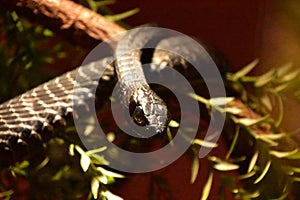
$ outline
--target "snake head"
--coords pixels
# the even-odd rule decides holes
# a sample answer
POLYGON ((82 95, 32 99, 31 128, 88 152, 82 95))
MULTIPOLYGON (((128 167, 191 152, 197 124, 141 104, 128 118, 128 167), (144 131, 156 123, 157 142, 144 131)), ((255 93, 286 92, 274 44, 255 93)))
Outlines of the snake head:
POLYGON ((164 101, 153 91, 148 87, 141 87, 136 90, 131 96, 129 102, 129 111, 132 118, 135 123, 140 126, 146 126, 151 129, 154 129, 157 134, 163 132, 167 125, 170 120, 170 114, 164 101))

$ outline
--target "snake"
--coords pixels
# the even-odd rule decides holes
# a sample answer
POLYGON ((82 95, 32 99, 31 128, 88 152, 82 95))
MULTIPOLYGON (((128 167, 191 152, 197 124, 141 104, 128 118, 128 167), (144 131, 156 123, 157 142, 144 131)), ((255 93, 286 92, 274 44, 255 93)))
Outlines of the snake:
MULTIPOLYGON (((131 117, 135 124, 152 129, 158 133, 164 131, 170 119, 170 113, 166 104, 150 87, 145 78, 142 67, 141 57, 143 53, 140 49, 144 46, 154 41, 155 45, 161 48, 155 48, 152 53, 151 61, 156 71, 162 70, 167 65, 173 66, 176 65, 187 66, 186 61, 176 55, 160 50, 167 46, 184 46, 185 42, 182 38, 175 37, 160 38, 159 33, 151 30, 146 33, 137 29, 125 34, 114 49, 116 58, 112 57, 108 57, 102 58, 79 67, 34 88, 12 99, 5 102, 0 105, 0 149, 13 150, 20 143, 26 143, 30 137, 41 137, 41 132, 46 129, 52 129, 54 123, 59 122, 63 123, 66 116, 74 112, 73 106, 74 102, 78 104, 86 104, 84 103, 95 96, 94 92, 89 88, 99 84, 99 72, 104 71, 100 81, 110 82, 118 80, 121 86, 120 94, 122 98, 121 104, 128 109, 131 117), (74 95, 74 90, 79 88, 83 95, 74 95), (154 36, 160 39, 153 40, 154 36), (79 76, 81 81, 77 82, 79 76)), ((196 59, 201 59, 208 62, 207 56, 203 53, 203 49, 189 49, 187 44, 182 49, 196 59)))

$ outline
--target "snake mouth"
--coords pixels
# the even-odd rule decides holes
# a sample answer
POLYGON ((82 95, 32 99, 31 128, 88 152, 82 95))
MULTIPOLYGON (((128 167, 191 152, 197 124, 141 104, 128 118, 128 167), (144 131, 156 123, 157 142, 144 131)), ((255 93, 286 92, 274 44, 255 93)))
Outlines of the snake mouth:
POLYGON ((141 107, 142 106, 137 106, 134 110, 131 116, 132 116, 133 120, 136 124, 140 126, 144 126, 149 125, 149 122, 145 116, 145 115, 141 107))

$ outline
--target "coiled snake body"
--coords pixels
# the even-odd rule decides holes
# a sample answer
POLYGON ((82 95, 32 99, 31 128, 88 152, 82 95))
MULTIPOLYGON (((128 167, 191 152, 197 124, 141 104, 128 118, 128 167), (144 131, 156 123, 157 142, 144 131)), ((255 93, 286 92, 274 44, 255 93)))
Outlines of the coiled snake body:
MULTIPOLYGON (((98 84, 99 75, 99 71, 105 69, 102 79, 108 81, 115 77, 114 68, 112 64, 114 59, 109 57, 93 62, 69 72, 39 86, 0 105, 0 148, 5 149, 13 149, 16 144, 22 142, 26 142, 31 135, 38 135, 44 129, 57 121, 61 120, 69 113, 73 112, 73 103, 77 101, 85 101, 85 99, 93 97, 94 94, 90 91, 86 92, 83 98, 74 95, 73 92, 77 87, 86 88, 90 86, 98 84), (76 84, 76 77, 81 77, 81 82, 76 84)), ((122 92, 125 99, 123 103, 128 107, 134 122, 141 126, 147 126, 154 129, 157 132, 162 132, 165 128, 169 118, 167 107, 163 100, 152 91, 146 81, 142 70, 140 58, 142 52, 136 48, 140 48, 151 40, 156 33, 152 31, 146 35, 137 30, 125 35, 116 47, 116 55, 115 70, 122 88, 122 92), (137 49, 132 51, 127 51, 132 49, 137 49)), ((184 64, 183 60, 172 55, 162 53, 155 50, 153 54, 152 62, 157 66, 167 65, 172 65, 178 63, 184 64)), ((159 45, 163 46, 184 44, 177 37, 169 39, 164 39, 159 45)), ((202 50, 197 49, 192 52, 196 57, 205 60, 209 59, 202 55, 202 50)))

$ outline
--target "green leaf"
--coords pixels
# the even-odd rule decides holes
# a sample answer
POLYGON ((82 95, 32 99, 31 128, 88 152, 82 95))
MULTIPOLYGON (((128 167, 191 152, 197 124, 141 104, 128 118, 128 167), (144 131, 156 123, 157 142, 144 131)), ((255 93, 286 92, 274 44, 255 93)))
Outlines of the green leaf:
POLYGON ((290 167, 290 171, 291 170, 296 173, 300 173, 300 167, 290 167))
POLYGON ((51 179, 52 181, 56 181, 61 180, 61 179, 66 172, 70 170, 70 166, 67 165, 65 166, 59 170, 53 175, 51 179))
POLYGON ((275 199, 278 200, 284 200, 288 199, 287 196, 288 198, 288 193, 286 192, 283 192, 283 194, 275 199))
POLYGON ((90 165, 91 161, 89 157, 85 154, 81 154, 81 156, 80 163, 83 170, 85 173, 87 171, 90 165))
POLYGON ((229 149, 227 153, 225 158, 228 159, 229 159, 236 145, 238 137, 239 137, 240 126, 236 126, 236 128, 233 140, 232 141, 229 149))
POLYGON ((175 146, 174 145, 173 137, 171 131, 169 127, 167 127, 167 133, 168 141, 169 141, 171 146, 175 146))
POLYGON ((269 160, 266 165, 264 169, 260 175, 253 183, 256 184, 258 183, 264 178, 268 171, 271 165, 271 161, 269 160))
POLYGON ((95 164, 102 165, 107 165, 105 166, 109 165, 109 162, 103 157, 105 156, 101 156, 97 154, 94 154, 90 155, 90 157, 91 161, 95 164))
POLYGON ((75 154, 74 150, 75 146, 74 144, 70 144, 69 149, 69 154, 72 156, 76 155, 75 154))
POLYGON ((213 172, 210 172, 207 180, 205 185, 204 186, 202 193, 202 195, 201 200, 205 200, 209 198, 208 197, 210 193, 213 180, 213 172))
POLYGON ((99 153, 104 151, 108 148, 105 146, 101 147, 100 148, 87 151, 86 154, 90 155, 93 154, 99 153))
POLYGON ((140 11, 140 9, 136 8, 119 14, 111 15, 106 15, 105 17, 109 20, 115 22, 115 21, 119 21, 123 19, 127 18, 133 15, 134 15, 140 11))
POLYGON ((99 180, 100 180, 101 183, 106 184, 111 184, 115 182, 115 178, 113 177, 102 175, 99 180))
POLYGON ((267 114, 266 116, 256 119, 245 118, 241 118, 237 119, 237 123, 241 124, 248 127, 259 124, 260 123, 266 121, 269 117, 267 114))
POLYGON ((209 100, 205 99, 205 98, 198 95, 194 93, 189 93, 188 95, 192 98, 206 105, 210 105, 209 102, 209 100))
POLYGON ((114 4, 116 1, 114 0, 102 0, 104 1, 95 2, 98 7, 102 7, 108 5, 114 4))
POLYGON ((14 193, 14 191, 12 190, 8 190, 4 191, 1 191, 0 194, 0 198, 4 198, 2 199, 7 200, 13 199, 12 196, 14 193))
POLYGON ((293 177, 292 180, 298 182, 300 182, 300 177, 293 177))
POLYGON ((217 157, 213 156, 209 156, 208 159, 215 164, 213 164, 213 167, 216 169, 220 171, 226 171, 235 170, 239 168, 239 166, 235 164, 229 162, 221 159, 217 157))
POLYGON ((85 172, 87 171, 90 165, 91 161, 89 157, 84 150, 80 149, 82 148, 77 145, 75 145, 75 148, 81 156, 80 163, 83 170, 85 172))
POLYGON ((105 192, 101 192, 101 195, 107 198, 107 200, 122 200, 124 199, 120 197, 114 194, 113 194, 109 191, 103 191, 105 192))
POLYGON ((29 167, 29 161, 25 160, 26 161, 22 161, 19 165, 18 163, 17 167, 23 169, 29 167))
POLYGON ((212 98, 209 100, 210 104, 210 105, 215 106, 217 106, 226 105, 234 100, 234 97, 220 97, 216 98, 212 98))
POLYGON ((250 172, 253 170, 257 161, 259 152, 257 150, 252 157, 250 162, 248 168, 247 172, 249 173, 250 172))
POLYGON ((295 150, 284 152, 272 150, 269 152, 270 154, 278 158, 294 159, 300 159, 300 153, 298 149, 293 149, 295 150))
POLYGON ((219 145, 216 143, 214 143, 199 139, 194 139, 192 143, 195 144, 199 145, 204 147, 213 148, 217 147, 219 145))
POLYGON ((290 134, 288 133, 279 133, 275 134, 266 134, 262 136, 271 140, 277 140, 282 139, 288 137, 289 137, 290 134))
POLYGON ((245 189, 236 189, 232 191, 235 195, 236 193, 238 198, 239 197, 244 200, 247 200, 254 199, 260 196, 260 192, 258 191, 249 192, 244 190, 245 189))
POLYGON ((277 86, 272 90, 276 92, 274 93, 279 93, 287 89, 291 84, 290 82, 286 82, 286 83, 281 84, 277 86))
POLYGON ((265 137, 268 135, 264 134, 256 134, 253 132, 251 132, 253 136, 254 134, 255 138, 260 140, 264 142, 269 144, 271 146, 278 146, 278 143, 274 141, 268 137, 265 137))
POLYGON ((11 166, 10 169, 15 173, 23 176, 27 176, 27 171, 23 169, 25 169, 29 166, 29 162, 25 160, 26 161, 24 161, 20 163, 16 164, 16 166, 11 166))
POLYGON ((289 63, 285 64, 277 69, 276 71, 277 75, 277 77, 283 77, 293 71, 293 65, 292 63, 289 63))
POLYGON ((229 162, 224 161, 222 162, 217 163, 214 165, 213 166, 216 170, 223 171, 228 171, 235 170, 239 168, 239 165, 234 164, 229 162))
POLYGON ((174 120, 171 120, 168 125, 169 126, 175 128, 179 127, 180 124, 174 120))
POLYGON ((97 167, 97 171, 98 170, 104 175, 111 177, 120 178, 124 178, 124 175, 119 174, 105 169, 101 167, 97 167))
POLYGON ((100 184, 98 179, 97 177, 93 177, 91 183, 91 191, 94 199, 97 199, 98 197, 100 184))
POLYGON ((254 84, 255 87, 260 87, 264 86, 272 81, 275 77, 275 70, 271 69, 273 70, 271 70, 266 73, 262 75, 257 77, 257 79, 254 84))
POLYGON ((115 1, 114 0, 98 1, 91 0, 87 0, 87 2, 89 5, 90 9, 96 12, 97 12, 99 8, 105 6, 105 5, 109 5, 115 3, 115 1))
POLYGON ((237 115, 241 113, 242 111, 243 110, 236 107, 226 107, 225 111, 227 112, 225 113, 231 113, 229 114, 237 115))
POLYGON ((240 70, 238 72, 234 73, 232 77, 233 81, 236 81, 241 78, 248 74, 251 70, 255 68, 259 61, 260 60, 256 59, 249 64, 240 70))
POLYGON ((262 96, 261 95, 260 100, 265 107, 270 111, 272 111, 273 106, 272 103, 272 102, 269 96, 267 94, 262 96))
POLYGON ((93 116, 92 116, 86 119, 86 125, 84 130, 84 134, 85 136, 89 136, 95 129, 96 125, 95 124, 97 123, 93 116))
POLYGON ((254 176, 256 173, 256 171, 252 170, 254 171, 249 172, 245 174, 240 175, 239 178, 239 179, 244 180, 242 179, 247 179, 254 176))
POLYGON ((195 151, 194 153, 192 165, 191 172, 191 177, 190 182, 191 184, 194 183, 197 177, 199 170, 199 158, 197 153, 195 151))
POLYGON ((295 79, 299 76, 299 70, 294 69, 292 70, 287 74, 286 74, 283 76, 282 77, 280 80, 283 82, 289 82, 295 79))
POLYGON ((48 29, 44 29, 43 34, 44 36, 48 37, 52 37, 54 35, 52 31, 48 29))
POLYGON ((13 11, 11 13, 10 11, 11 18, 14 20, 12 21, 16 21, 15 22, 19 20, 19 18, 18 14, 14 11, 13 11))

